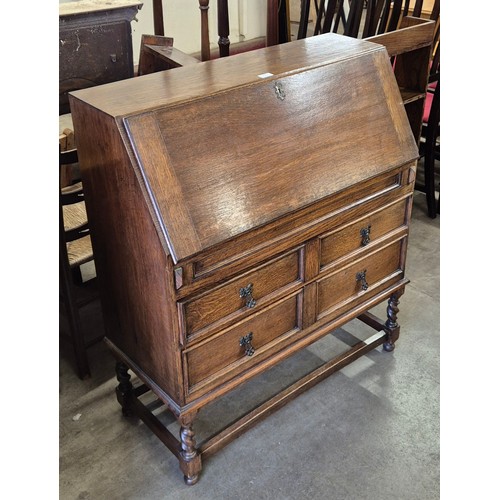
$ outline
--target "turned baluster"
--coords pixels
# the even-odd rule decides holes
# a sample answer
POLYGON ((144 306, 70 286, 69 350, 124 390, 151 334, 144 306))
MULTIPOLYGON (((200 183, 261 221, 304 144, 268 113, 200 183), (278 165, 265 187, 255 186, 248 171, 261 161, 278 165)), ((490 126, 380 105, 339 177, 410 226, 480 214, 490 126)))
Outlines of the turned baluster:
POLYGON ((163 11, 162 0, 153 0, 153 12, 154 30, 154 34, 158 36, 164 36, 164 30, 163 11))
POLYGON ((278 18, 278 14, 279 0, 267 0, 267 25, 266 42, 266 46, 271 46, 279 44, 278 18))
POLYGON ((384 350, 389 352, 394 350, 395 345, 394 344, 399 336, 400 325, 397 322, 397 315, 399 311, 398 307, 400 295, 401 297, 402 291, 394 293, 389 299, 387 310, 387 320, 385 324, 386 328, 385 330, 387 335, 386 340, 383 345, 384 350))
POLYGON ((224 57, 229 56, 229 48, 230 44, 229 35, 229 28, 228 5, 228 0, 218 0, 217 8, 218 16, 218 27, 219 41, 218 39, 219 51, 220 57, 224 57))
POLYGON ((208 18, 209 0, 199 0, 199 6, 201 13, 201 60, 204 61, 210 60, 210 44, 209 37, 208 18))
POLYGON ((181 449, 179 455, 179 464, 181 469, 184 474, 184 480, 187 485, 193 485, 198 481, 202 466, 201 460, 201 456, 196 446, 195 435, 192 427, 195 414, 192 415, 180 417, 179 420, 181 426, 180 431, 180 445, 181 449))
POLYGON ((116 377, 119 383, 116 389, 116 393, 117 399, 120 404, 122 408, 122 414, 127 417, 133 416, 130 400, 131 400, 133 387, 131 381, 130 383, 131 376, 128 372, 128 366, 120 362, 116 362, 115 369, 116 377))

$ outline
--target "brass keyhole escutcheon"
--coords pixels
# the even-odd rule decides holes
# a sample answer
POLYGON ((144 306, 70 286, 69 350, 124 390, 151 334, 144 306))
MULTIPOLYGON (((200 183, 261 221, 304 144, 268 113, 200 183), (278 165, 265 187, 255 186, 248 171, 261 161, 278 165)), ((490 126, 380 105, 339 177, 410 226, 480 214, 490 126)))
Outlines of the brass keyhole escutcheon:
POLYGON ((246 298, 246 302, 245 305, 247 308, 251 308, 255 307, 256 303, 256 301, 253 297, 252 295, 253 291, 253 284, 249 283, 246 287, 240 288, 239 292, 239 296, 242 298, 246 298))
POLYGON ((356 280, 357 282, 361 282, 361 287, 363 291, 366 291, 368 288, 368 284, 366 280, 366 270, 359 272, 356 275, 356 280))
POLYGON ((276 81, 274 84, 274 87, 276 95, 278 99, 283 101, 285 99, 286 95, 284 88, 283 90, 283 85, 280 81, 276 81))
POLYGON ((246 335, 240 339, 239 344, 240 346, 245 348, 245 355, 247 356, 251 356, 254 354, 255 350, 251 343, 253 338, 253 333, 251 332, 246 335))

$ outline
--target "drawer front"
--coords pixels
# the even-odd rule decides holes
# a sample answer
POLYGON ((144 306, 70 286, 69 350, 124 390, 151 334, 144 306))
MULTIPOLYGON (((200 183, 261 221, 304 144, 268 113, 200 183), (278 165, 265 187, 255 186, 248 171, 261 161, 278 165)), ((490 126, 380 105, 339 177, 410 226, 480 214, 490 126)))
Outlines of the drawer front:
POLYGON ((181 303, 181 315, 187 339, 195 333, 211 325, 215 328, 223 327, 226 321, 234 322, 241 316, 252 313, 270 301, 274 295, 288 285, 303 281, 302 270, 303 246, 272 261, 221 286, 197 297, 181 303))
POLYGON ((186 351, 186 359, 188 379, 190 388, 199 384, 214 375, 219 384, 220 383, 240 373, 262 359, 267 347, 274 341, 284 336, 288 337, 300 329, 302 304, 302 293, 298 293, 281 301, 277 304, 251 316, 246 320, 233 327, 226 330, 217 335, 197 344, 186 351))
POLYGON ((321 238, 320 261, 321 268, 325 267, 339 259, 357 250, 368 248, 378 239, 392 231, 406 224, 406 208, 408 200, 404 199, 370 215, 357 220, 351 224, 321 238))
POLYGON ((402 276, 401 261, 403 240, 399 240, 377 252, 357 261, 351 265, 318 281, 318 318, 330 313, 349 302, 359 298, 366 299, 378 292, 380 285, 391 278, 397 279, 402 276))

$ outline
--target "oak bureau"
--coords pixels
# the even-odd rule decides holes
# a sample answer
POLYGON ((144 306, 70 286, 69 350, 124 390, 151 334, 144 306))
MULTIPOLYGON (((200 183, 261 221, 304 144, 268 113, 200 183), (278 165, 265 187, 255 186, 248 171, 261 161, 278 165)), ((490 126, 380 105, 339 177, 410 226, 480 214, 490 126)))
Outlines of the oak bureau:
POLYGON ((262 418, 319 381, 379 345, 391 352, 399 335, 397 316, 399 299, 407 282, 404 272, 416 163, 418 152, 385 47, 335 34, 326 34, 233 56, 73 92, 70 98, 106 327, 106 341, 117 359, 117 396, 124 414, 137 414, 177 457, 187 485, 198 481, 203 460, 262 418), (199 409, 356 317, 375 329, 373 335, 305 376, 201 444, 196 442, 193 425, 199 409), (141 395, 152 393, 178 418, 181 437, 174 436, 141 401, 141 395), (369 310, 383 301, 388 301, 387 318, 378 319, 369 310), (133 387, 129 369, 143 382, 133 387))

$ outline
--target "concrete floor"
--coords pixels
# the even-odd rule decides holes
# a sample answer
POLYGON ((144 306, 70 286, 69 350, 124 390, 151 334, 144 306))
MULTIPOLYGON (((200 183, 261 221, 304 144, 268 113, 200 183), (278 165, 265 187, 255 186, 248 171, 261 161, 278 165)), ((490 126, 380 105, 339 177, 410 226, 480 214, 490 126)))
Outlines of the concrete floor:
MULTIPOLYGON (((416 192, 410 235, 406 275, 412 280, 401 300, 398 321, 401 326, 401 336, 393 353, 385 353, 380 347, 323 381, 276 412, 205 461, 200 481, 192 487, 185 486, 176 459, 146 426, 137 420, 123 418, 115 396, 114 360, 102 343, 89 349, 92 379, 80 381, 74 373, 71 357, 60 351, 60 458, 59 481, 61 500, 85 499, 128 500, 187 499, 242 500, 247 499, 432 500, 440 497, 439 387, 440 379, 439 350, 439 275, 440 221, 427 218, 424 194, 416 192)), ((213 421, 221 426, 275 390, 319 364, 322 358, 353 342, 353 335, 369 337, 374 331, 355 321, 260 377, 202 411, 195 426, 198 437, 202 438, 213 430, 213 421)), ((87 319, 92 329, 102 328, 98 308, 88 311, 87 319)), ((159 416, 173 429, 178 424, 165 412, 159 416)), ((373 311, 385 318, 385 303, 373 311)))

